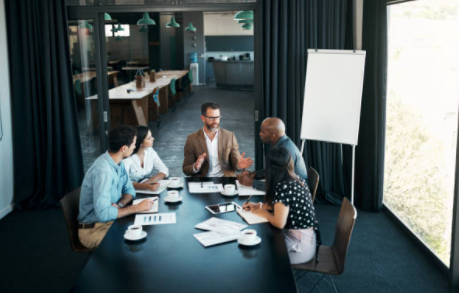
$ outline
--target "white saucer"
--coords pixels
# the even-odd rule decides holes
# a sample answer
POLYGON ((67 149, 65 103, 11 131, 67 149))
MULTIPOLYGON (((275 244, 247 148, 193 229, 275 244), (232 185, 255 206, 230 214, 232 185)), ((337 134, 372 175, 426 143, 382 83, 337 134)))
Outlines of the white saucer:
POLYGON ((173 187, 173 186, 168 185, 167 187, 169 188, 173 188, 173 189, 177 188, 181 188, 185 185, 182 183, 181 183, 178 185, 173 187))
POLYGON ((177 202, 182 201, 183 197, 180 196, 178 197, 174 200, 171 200, 168 196, 164 198, 165 202, 173 203, 177 202))
POLYGON ((234 193, 230 194, 227 194, 225 190, 224 189, 221 193, 222 195, 228 197, 232 197, 238 195, 238 190, 235 190, 234 193))
POLYGON ((147 232, 146 231, 142 231, 140 237, 136 238, 133 238, 127 233, 124 234, 124 238, 127 240, 134 241, 140 240, 146 237, 147 236, 147 232))
POLYGON ((250 243, 244 242, 240 240, 240 238, 238 239, 238 243, 245 246, 253 246, 258 244, 261 243, 262 239, 258 236, 256 236, 255 241, 250 243))

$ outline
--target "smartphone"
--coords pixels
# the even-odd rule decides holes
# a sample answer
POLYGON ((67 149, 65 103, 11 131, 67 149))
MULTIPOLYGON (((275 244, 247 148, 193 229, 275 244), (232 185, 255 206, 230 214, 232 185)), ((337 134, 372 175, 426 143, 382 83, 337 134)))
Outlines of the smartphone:
POLYGON ((213 214, 225 213, 230 212, 236 211, 237 209, 241 209, 241 206, 234 202, 230 202, 228 203, 224 203, 212 205, 209 205, 205 207, 207 210, 213 214))

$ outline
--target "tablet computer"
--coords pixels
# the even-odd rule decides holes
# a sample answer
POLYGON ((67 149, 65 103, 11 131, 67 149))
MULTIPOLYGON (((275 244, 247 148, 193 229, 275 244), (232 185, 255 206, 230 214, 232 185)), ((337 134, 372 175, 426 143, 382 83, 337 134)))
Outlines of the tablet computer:
POLYGON ((205 207, 207 210, 213 214, 225 213, 230 212, 236 211, 237 209, 241 209, 241 206, 234 202, 230 202, 228 203, 224 203, 212 205, 209 205, 205 207))

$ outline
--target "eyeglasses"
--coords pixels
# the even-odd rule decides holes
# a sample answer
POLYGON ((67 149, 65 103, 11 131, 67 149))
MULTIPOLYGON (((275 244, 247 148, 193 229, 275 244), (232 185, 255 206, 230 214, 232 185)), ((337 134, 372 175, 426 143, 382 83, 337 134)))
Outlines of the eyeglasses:
POLYGON ((203 115, 205 117, 209 119, 209 121, 211 121, 220 120, 221 116, 212 117, 203 115))

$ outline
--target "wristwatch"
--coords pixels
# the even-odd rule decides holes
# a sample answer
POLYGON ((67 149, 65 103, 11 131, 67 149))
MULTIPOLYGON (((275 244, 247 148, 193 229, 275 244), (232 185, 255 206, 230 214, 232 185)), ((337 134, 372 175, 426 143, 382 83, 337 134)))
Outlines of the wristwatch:
POLYGON ((120 202, 117 203, 117 204, 120 208, 124 208, 126 206, 120 202))

